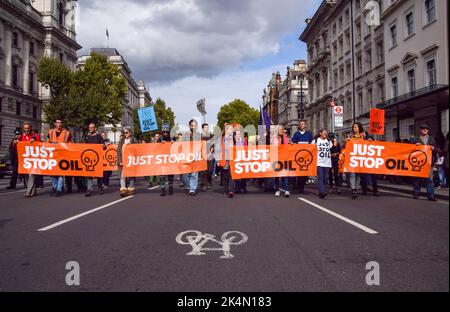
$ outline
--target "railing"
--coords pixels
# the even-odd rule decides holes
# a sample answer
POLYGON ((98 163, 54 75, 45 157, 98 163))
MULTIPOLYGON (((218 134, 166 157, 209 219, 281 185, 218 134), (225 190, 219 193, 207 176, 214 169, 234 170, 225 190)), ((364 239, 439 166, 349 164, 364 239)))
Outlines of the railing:
POLYGON ((412 91, 407 93, 388 100, 376 105, 377 108, 381 109, 386 108, 394 104, 400 103, 428 93, 436 90, 448 88, 448 85, 442 85, 436 84, 412 91))

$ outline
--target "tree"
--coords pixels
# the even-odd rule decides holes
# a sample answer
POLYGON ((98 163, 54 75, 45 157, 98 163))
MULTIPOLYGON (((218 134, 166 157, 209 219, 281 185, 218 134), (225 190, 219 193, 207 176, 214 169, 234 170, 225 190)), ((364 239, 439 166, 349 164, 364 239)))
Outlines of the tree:
POLYGON ((71 104, 77 108, 77 113, 75 118, 75 122, 78 127, 86 131, 89 122, 94 122, 98 124, 110 124, 115 125, 121 121, 123 110, 123 101, 127 92, 126 81, 120 72, 118 66, 108 63, 106 56, 92 53, 90 58, 86 62, 85 66, 74 73, 69 95, 69 100, 71 104))
POLYGON ((164 100, 158 98, 153 106, 155 111, 155 115, 157 120, 158 130, 142 133, 140 127, 139 119, 138 114, 138 109, 135 109, 134 114, 134 124, 135 134, 136 138, 140 140, 149 141, 152 136, 157 132, 161 131, 162 124, 168 123, 171 129, 175 123, 175 117, 174 113, 171 108, 167 106, 164 100))
POLYGON ((45 122, 50 125, 57 119, 61 119, 64 120, 67 126, 74 126, 74 116, 77 108, 70 105, 69 96, 71 86, 73 77, 73 73, 68 66, 59 62, 57 59, 45 57, 39 62, 37 77, 39 82, 41 82, 45 87, 49 89, 50 97, 50 101, 44 104, 43 109, 45 116, 45 122))
POLYGON ((218 126, 222 128, 225 122, 230 123, 237 123, 244 127, 248 125, 253 125, 257 128, 259 121, 259 111, 249 106, 246 102, 239 99, 235 99, 235 100, 221 107, 219 112, 217 116, 218 122, 218 126))

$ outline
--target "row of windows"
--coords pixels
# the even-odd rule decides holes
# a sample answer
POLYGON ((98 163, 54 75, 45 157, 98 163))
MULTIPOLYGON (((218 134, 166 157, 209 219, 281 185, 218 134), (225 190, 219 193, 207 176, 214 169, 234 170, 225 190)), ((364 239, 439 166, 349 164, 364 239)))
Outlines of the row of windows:
MULTIPOLYGON (((415 33, 415 25, 414 6, 404 13, 404 36, 405 40, 411 36, 415 33)), ((424 0, 423 12, 424 20, 424 26, 432 22, 436 19, 436 4, 435 0, 424 0)), ((390 42, 390 46, 395 47, 398 43, 398 34, 397 19, 389 26, 390 42)))
MULTIPOLYGON (((23 103, 16 101, 15 109, 15 113, 17 116, 21 116, 23 113, 23 103)), ((37 119, 38 115, 38 110, 36 105, 33 105, 32 108, 32 117, 33 119, 37 119)), ((4 98, 0 97, 0 112, 4 111, 3 110, 3 99, 4 98)))

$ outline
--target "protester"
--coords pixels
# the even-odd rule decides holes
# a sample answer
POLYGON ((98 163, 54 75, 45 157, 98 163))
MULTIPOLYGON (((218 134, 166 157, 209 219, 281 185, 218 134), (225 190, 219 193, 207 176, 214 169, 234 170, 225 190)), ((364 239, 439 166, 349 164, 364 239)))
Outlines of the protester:
MULTIPOLYGON (((200 175, 201 186, 203 191, 205 191, 211 187, 212 179, 212 163, 210 159, 208 159, 207 162, 207 168, 206 170, 199 173, 200 175)), ((211 134, 209 130, 209 125, 205 122, 202 126, 201 140, 206 142, 206 152, 209 153, 212 144, 211 141, 211 134)))
POLYGON ((430 146, 432 153, 432 164, 430 172, 429 177, 424 179, 422 178, 413 178, 413 198, 418 200, 422 181, 423 182, 426 182, 427 192, 427 196, 429 201, 436 201, 434 191, 433 172, 433 168, 435 161, 436 144, 434 139, 429 134, 429 127, 426 123, 419 126, 419 137, 411 139, 411 144, 422 145, 426 145, 430 146))
MULTIPOLYGON (((169 185, 168 190, 168 195, 173 195, 173 189, 174 175, 162 175, 164 176, 160 176, 160 188, 161 192, 160 195, 162 196, 166 196, 166 183, 168 182, 169 185)), ((171 143, 172 141, 171 137, 170 136, 170 128, 169 124, 164 124, 162 127, 162 135, 159 141, 161 143, 171 143)))
MULTIPOLYGON (((97 127, 95 123, 89 123, 88 128, 88 132, 85 136, 83 141, 87 144, 100 144, 104 146, 104 141, 102 137, 97 131, 97 127)), ((87 192, 84 196, 89 197, 93 195, 94 186, 93 185, 93 179, 95 178, 89 177, 87 179, 87 192)), ((103 184, 102 182, 102 178, 97 178, 97 184, 99 193, 101 196, 104 192, 103 184)))
MULTIPOLYGON (((63 127, 63 123, 62 119, 56 119, 54 123, 54 128, 48 131, 47 139, 48 143, 54 144, 67 143, 72 143, 72 137, 69 130, 68 130, 63 127)), ((64 181, 64 176, 51 176, 52 184, 52 191, 50 196, 60 197, 63 193, 64 181)), ((70 182, 70 189, 72 186, 70 182)))
MULTIPOLYGON (((280 192, 283 191, 286 198, 290 197, 289 186, 289 179, 286 175, 286 177, 278 177, 274 178, 275 192, 275 196, 278 197, 280 196, 280 192), (280 180, 281 180, 283 184, 283 188, 281 190, 280 187, 280 180)), ((279 125, 277 129, 277 133, 273 136, 271 138, 271 145, 275 145, 276 146, 281 145, 285 145, 289 144, 289 140, 284 128, 282 125, 279 125)))
MULTIPOLYGON (((39 134, 33 131, 31 123, 27 122, 24 122, 23 127, 23 132, 19 138, 19 141, 25 141, 30 143, 37 142, 41 142, 41 138, 40 138, 39 134)), ((37 194, 36 189, 36 179, 37 175, 31 174, 27 174, 29 175, 25 175, 25 180, 27 188, 25 195, 24 194, 25 198, 30 198, 36 195, 37 194)))
MULTIPOLYGON (((236 147, 239 147, 244 148, 248 146, 248 140, 246 140, 244 136, 243 138, 240 130, 236 130, 233 135, 234 137, 234 143, 236 147)), ((247 179, 238 179, 233 181, 235 181, 235 190, 236 194, 244 193, 244 194, 248 193, 247 186, 247 179)))
POLYGON ((234 144, 233 129, 233 125, 226 123, 224 125, 224 132, 215 144, 216 148, 215 158, 219 161, 221 181, 222 183, 224 196, 229 196, 227 197, 232 198, 235 194, 233 189, 234 185, 232 177, 231 178, 230 159, 231 155, 234 144))
MULTIPOLYGON (((184 181, 184 183, 187 189, 188 194, 191 196, 195 196, 197 192, 198 182, 198 172, 194 172, 183 175, 184 181)), ((197 131, 198 125, 197 121, 193 119, 189 121, 189 131, 184 134, 182 138, 182 141, 188 142, 199 141, 201 140, 201 134, 197 131)))
MULTIPOLYGON (((352 199, 356 199, 358 196, 358 191, 357 187, 360 183, 360 179, 365 177, 363 176, 365 175, 357 173, 351 172, 350 171, 347 176, 349 180, 352 194, 352 199)), ((359 122, 357 122, 352 125, 352 134, 347 138, 345 143, 351 140, 364 140, 364 130, 362 124, 359 122)), ((345 144, 344 147, 345 149, 345 144)))
MULTIPOLYGON (((301 120, 299 124, 299 128, 292 138, 292 143, 297 144, 308 144, 313 140, 313 136, 311 132, 305 128, 307 128, 306 120, 301 120)), ((308 179, 309 178, 305 176, 301 176, 296 179, 298 188, 300 193, 304 193, 304 187, 305 183, 308 179)))
POLYGON ((135 189, 134 184, 135 186, 135 177, 127 178, 123 177, 123 163, 122 154, 124 146, 130 144, 137 144, 138 140, 133 136, 131 128, 132 127, 126 126, 123 129, 124 136, 120 140, 118 144, 118 164, 120 183, 120 196, 123 197, 130 196, 134 195, 135 189))
MULTIPOLYGON (((370 182, 372 189, 373 196, 379 196, 378 187, 378 175, 374 174, 363 174, 362 176, 361 174, 361 179, 362 195, 367 195, 368 190, 369 190, 368 186, 369 182, 370 182)), ((374 141, 374 137, 370 135, 365 131, 364 132, 364 138, 369 141, 374 141)))
POLYGON ((450 186, 449 185, 449 131, 446 136, 446 139, 444 145, 444 164, 446 179, 446 187, 450 186))
POLYGON ((5 189, 16 189, 17 182, 18 176, 18 161, 17 144, 22 134, 22 131, 18 129, 14 131, 14 136, 15 136, 11 141, 9 147, 10 160, 11 160, 12 173, 10 181, 10 185, 5 189))
POLYGON ((328 179, 328 173, 332 167, 331 154, 332 143, 328 137, 328 130, 324 128, 319 131, 319 136, 310 143, 317 145, 317 173, 318 179, 319 197, 323 199, 327 196, 327 192, 326 187, 328 179))
MULTIPOLYGON (((103 186, 106 190, 109 187, 110 183, 110 178, 112 174, 112 171, 104 170, 103 173, 102 184, 103 182, 103 186)), ((102 130, 101 135, 104 142, 105 147, 107 147, 112 144, 106 132, 102 130)))
POLYGON ((341 184, 339 169, 339 156, 342 150, 341 146, 338 141, 334 134, 335 133, 329 133, 328 136, 332 143, 331 151, 331 160, 332 166, 329 171, 329 184, 332 189, 334 193, 339 194, 342 192, 340 190, 341 184))

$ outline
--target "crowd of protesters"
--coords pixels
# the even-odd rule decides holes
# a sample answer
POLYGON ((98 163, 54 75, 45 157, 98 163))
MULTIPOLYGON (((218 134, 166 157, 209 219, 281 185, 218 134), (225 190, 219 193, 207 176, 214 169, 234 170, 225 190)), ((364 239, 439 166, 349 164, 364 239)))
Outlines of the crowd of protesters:
MULTIPOLYGON (((248 182, 262 187, 265 192, 273 192, 276 197, 289 197, 293 189, 301 194, 305 192, 305 184, 311 183, 312 177, 301 176, 297 177, 284 177, 257 179, 245 179, 233 180, 229 160, 226 156, 232 148, 250 145, 248 134, 235 129, 233 124, 224 123, 222 134, 215 138, 211 133, 208 124, 202 124, 200 130, 196 120, 192 119, 189 123, 189 131, 171 136, 170 128, 167 123, 147 143, 157 143, 161 144, 179 141, 206 141, 207 170, 177 176, 171 175, 146 177, 149 189, 159 188, 161 196, 174 195, 174 180, 180 180, 179 187, 185 189, 187 194, 194 196, 200 191, 208 191, 212 186, 214 178, 219 178, 219 183, 225 196, 232 198, 235 194, 248 193, 248 182)), ((339 155, 349 140, 374 140, 359 122, 353 123, 351 132, 341 144, 334 134, 323 128, 315 135, 307 129, 307 121, 301 120, 298 129, 290 138, 283 126, 277 126, 266 134, 265 144, 277 145, 290 144, 317 144, 317 180, 318 196, 323 199, 330 192, 340 195, 344 182, 350 188, 352 200, 361 195, 366 195, 370 192, 375 196, 379 196, 378 185, 378 174, 344 173, 339 172, 339 155)), ((427 124, 420 124, 418 135, 410 140, 396 140, 399 142, 420 145, 429 145, 432 151, 432 165, 429 177, 427 179, 395 176, 390 177, 393 183, 412 183, 413 199, 419 198, 421 187, 425 185, 428 200, 436 202, 435 189, 448 188, 449 149, 449 133, 445 136, 441 133, 432 138, 427 124)), ((90 178, 51 176, 52 186, 51 196, 59 197, 64 193, 72 193, 73 179, 79 190, 86 190, 85 196, 89 197, 94 195, 94 180, 96 180, 98 194, 103 194, 105 189, 109 187, 112 171, 104 171, 103 178, 90 178)), ((122 149, 125 145, 142 143, 135 138, 131 127, 124 126, 118 144, 118 154, 117 161, 120 186, 119 195, 123 197, 135 195, 136 178, 123 177, 122 149)), ((21 141, 34 142, 42 142, 42 137, 32 129, 31 123, 25 122, 21 130, 16 130, 9 147, 12 169, 12 175, 8 189, 15 189, 19 175, 18 166, 17 143, 21 141)), ((69 131, 64 127, 63 120, 58 119, 54 121, 54 126, 47 134, 46 141, 53 144, 64 143, 73 143, 74 139, 69 131)), ((98 133, 96 123, 89 123, 87 132, 79 143, 103 145, 104 150, 111 143, 105 132, 98 133)), ((26 189, 25 197, 29 198, 37 195, 36 188, 43 188, 43 177, 38 174, 22 175, 26 189)))

